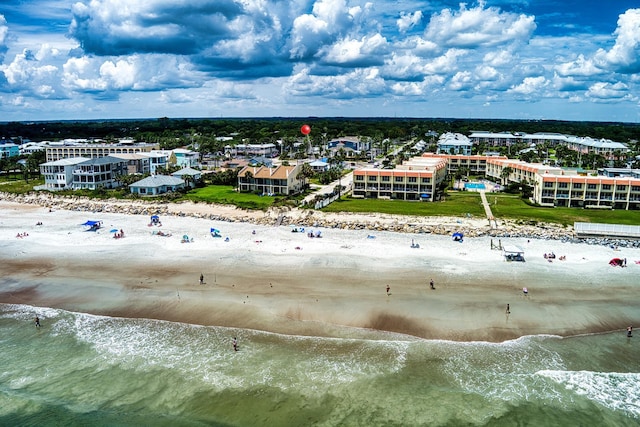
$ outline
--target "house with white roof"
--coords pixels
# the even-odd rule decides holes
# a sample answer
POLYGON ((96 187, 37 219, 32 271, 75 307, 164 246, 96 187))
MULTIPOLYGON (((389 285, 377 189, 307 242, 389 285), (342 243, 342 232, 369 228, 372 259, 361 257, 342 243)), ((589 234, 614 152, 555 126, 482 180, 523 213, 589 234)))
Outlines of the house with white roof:
POLYGON ((454 154, 471 155, 473 145, 469 138, 459 133, 454 133, 448 132, 441 135, 437 144, 437 154, 454 154))
POLYGON ((185 181, 179 177, 163 175, 153 175, 129 185, 130 193, 145 196, 153 196, 182 189, 185 187, 185 181))

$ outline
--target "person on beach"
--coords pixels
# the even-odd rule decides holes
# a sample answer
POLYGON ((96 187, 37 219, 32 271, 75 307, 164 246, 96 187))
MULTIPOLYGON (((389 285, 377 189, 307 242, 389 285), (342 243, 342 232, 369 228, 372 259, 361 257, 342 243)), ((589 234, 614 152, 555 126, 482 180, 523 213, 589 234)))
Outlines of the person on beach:
POLYGON ((204 281, 204 277, 202 273, 201 273, 199 281, 200 285, 203 285, 204 281))
POLYGON ((507 304, 506 309, 506 314, 510 314, 510 304, 507 304))
POLYGON ((435 290, 434 280, 432 278, 430 281, 430 288, 433 290, 435 290))
POLYGON ((387 285, 386 288, 386 292, 388 296, 390 293, 390 285, 387 285))
POLYGON ((34 320, 36 328, 40 328, 41 324, 40 326, 40 320, 38 316, 36 315, 35 319, 34 320))
POLYGON ((632 326, 628 326, 627 329, 627 337, 632 337, 632 332, 633 328, 632 326))
POLYGON ((235 336, 232 341, 233 348, 237 353, 238 349, 238 344, 237 339, 235 336))

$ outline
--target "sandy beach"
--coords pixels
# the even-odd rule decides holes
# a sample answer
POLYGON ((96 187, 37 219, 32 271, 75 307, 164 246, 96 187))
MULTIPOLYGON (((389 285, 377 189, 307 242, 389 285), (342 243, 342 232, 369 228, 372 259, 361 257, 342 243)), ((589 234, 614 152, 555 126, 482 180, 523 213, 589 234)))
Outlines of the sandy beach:
POLYGON ((384 331, 424 338, 463 341, 502 341, 526 335, 547 334, 566 336, 620 330, 640 321, 640 310, 637 303, 640 251, 538 239, 501 239, 502 244, 516 244, 525 250, 526 262, 506 262, 499 250, 492 250, 490 238, 465 238, 464 243, 454 242, 450 236, 422 235, 361 230, 311 229, 293 233, 291 226, 267 226, 241 222, 221 222, 182 216, 162 215, 161 226, 150 226, 149 216, 68 211, 0 201, 0 272, 0 302, 50 307, 111 316, 150 318, 204 325, 229 326, 298 335, 335 336, 366 336, 384 331), (86 231, 86 220, 101 220, 104 226, 96 232, 86 231), (607 263, 612 257, 627 259, 627 268, 612 267, 607 263), (558 257, 550 263, 543 255, 552 252, 558 257), (219 229, 222 237, 211 237, 210 228, 219 229), (112 230, 124 231, 124 238, 115 239, 112 230), (307 232, 320 233, 322 237, 309 238, 307 232), (436 289, 429 289, 432 278, 436 289), (185 234, 190 241, 183 244, 185 234))

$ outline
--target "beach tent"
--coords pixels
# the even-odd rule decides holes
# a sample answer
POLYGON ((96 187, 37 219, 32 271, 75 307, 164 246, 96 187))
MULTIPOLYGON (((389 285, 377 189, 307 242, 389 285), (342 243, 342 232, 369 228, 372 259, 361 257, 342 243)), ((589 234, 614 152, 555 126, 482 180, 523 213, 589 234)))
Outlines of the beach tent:
POLYGON ((622 259, 618 258, 614 258, 610 260, 609 264, 612 266, 624 266, 624 262, 622 259))
POLYGON ((95 231, 101 228, 102 224, 102 221, 97 221, 89 220, 82 224, 83 225, 89 227, 87 231, 95 231))
POLYGON ((211 228, 210 231, 212 237, 222 237, 219 230, 215 228, 211 228))
POLYGON ((456 232, 452 234, 452 237, 454 241, 462 242, 464 236, 462 232, 456 232))

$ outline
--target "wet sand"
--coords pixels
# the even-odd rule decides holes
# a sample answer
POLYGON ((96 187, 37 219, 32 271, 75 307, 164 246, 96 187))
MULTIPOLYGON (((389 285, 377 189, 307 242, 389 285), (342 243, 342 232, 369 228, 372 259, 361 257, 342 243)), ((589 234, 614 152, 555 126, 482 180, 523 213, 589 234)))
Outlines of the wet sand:
POLYGON ((424 338, 495 342, 533 334, 573 335, 618 330, 640 321, 640 308, 636 305, 640 252, 636 249, 615 250, 604 247, 547 240, 503 239, 502 243, 517 244, 525 250, 526 263, 505 262, 500 251, 491 250, 488 238, 467 239, 462 243, 453 242, 450 237, 381 232, 321 229, 323 238, 308 238, 306 233, 292 233, 289 227, 269 227, 174 216, 161 217, 162 227, 149 226, 148 216, 46 210, 39 206, 0 202, 0 302, 53 307, 110 316, 141 317, 198 324, 240 327, 290 334, 328 336, 373 336, 381 330, 424 338), (102 220, 105 226, 97 232, 87 232, 81 224, 88 220, 102 220), (607 264, 612 257, 627 258, 627 268, 614 268, 607 264), (567 260, 548 262, 542 255, 548 252, 567 256, 567 260), (224 238, 214 238, 208 233, 212 226, 220 230, 224 238), (125 238, 113 239, 111 229, 124 230, 125 238), (169 238, 156 235, 159 230, 173 234, 169 238), (194 242, 180 243, 186 233, 194 242), (434 279, 436 290, 429 289, 429 280, 434 279), (421 248, 410 248, 412 238, 421 248), (29 235, 18 239, 15 234, 25 232, 29 235), (530 293, 525 296, 521 288, 527 287, 530 293), (205 284, 198 284, 202 272, 205 284))

